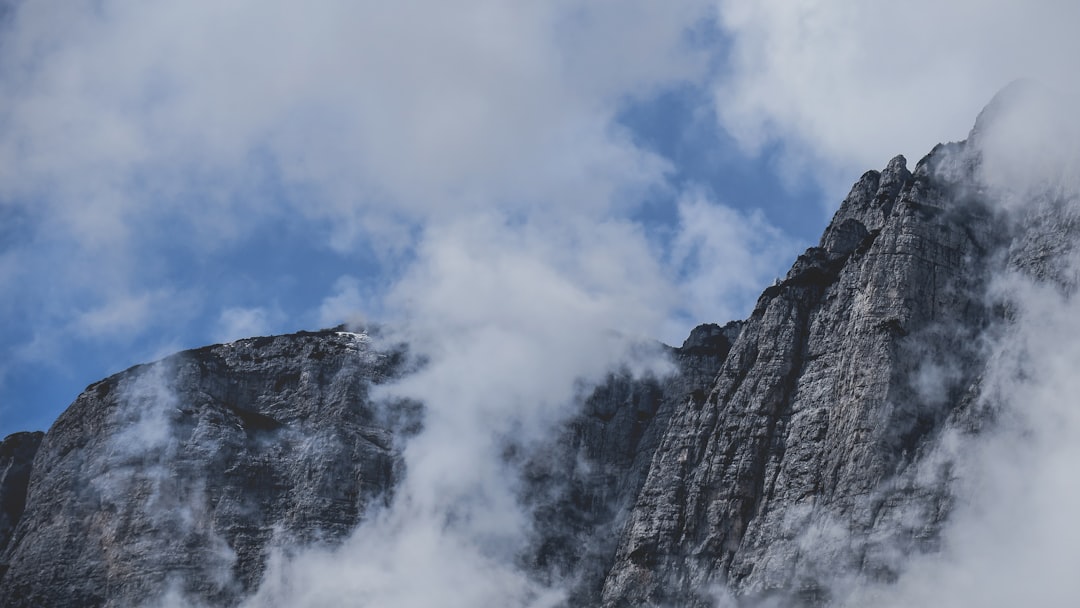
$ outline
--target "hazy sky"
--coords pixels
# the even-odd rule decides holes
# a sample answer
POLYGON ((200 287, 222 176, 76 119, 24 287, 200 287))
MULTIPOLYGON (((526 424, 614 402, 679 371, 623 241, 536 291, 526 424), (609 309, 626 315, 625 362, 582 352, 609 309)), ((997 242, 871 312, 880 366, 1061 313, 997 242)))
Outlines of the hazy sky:
POLYGON ((45 428, 87 384, 137 363, 205 343, 365 320, 436 327, 446 319, 499 326, 573 309, 573 322, 601 323, 625 333, 679 342, 694 324, 745 317, 758 293, 819 235, 850 182, 902 152, 912 165, 937 142, 964 138, 978 111, 1000 87, 1020 76, 1034 77, 1075 91, 1080 5, 1070 2, 843 2, 739 1, 361 2, 39 0, 0 3, 0 310, 0 433, 45 428))

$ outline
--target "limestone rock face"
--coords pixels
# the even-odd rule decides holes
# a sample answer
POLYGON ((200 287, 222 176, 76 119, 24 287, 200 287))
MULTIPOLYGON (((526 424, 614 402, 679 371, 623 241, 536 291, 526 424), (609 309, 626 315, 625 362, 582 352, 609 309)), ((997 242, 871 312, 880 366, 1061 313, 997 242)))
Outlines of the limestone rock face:
POLYGON ((706 323, 694 329, 681 347, 668 350, 678 372, 666 378, 633 378, 626 373, 612 375, 584 400, 581 413, 570 420, 555 445, 546 446, 528 462, 526 503, 535 511, 537 537, 524 566, 549 577, 549 583, 570 579, 570 605, 595 606, 616 550, 618 537, 643 483, 657 445, 676 411, 687 403, 703 400, 712 380, 742 328, 742 323, 732 322, 723 327, 706 323))
MULTIPOLYGON (((994 274, 1008 268, 1073 289, 1078 281, 1061 260, 1073 255, 1080 219, 1050 199, 1017 221, 989 202, 977 179, 981 159, 971 140, 937 147, 911 170, 902 156, 858 179, 816 246, 801 254, 783 280, 765 289, 748 320, 696 327, 680 348, 666 348, 675 372, 662 378, 616 373, 580 398, 580 409, 547 444, 509 449, 505 457, 522 472, 519 499, 532 518, 530 541, 518 563, 535 580, 567 589, 566 605, 586 607, 711 606, 719 596, 747 605, 820 606, 845 584, 890 583, 911 554, 934 551, 953 503, 951 463, 932 456, 945 431, 977 432, 986 417, 973 403, 987 359, 980 338, 1008 323, 1009 311, 986 296, 994 274)), ((379 346, 366 334, 325 331, 239 341, 186 352, 119 374, 88 387, 45 435, 16 434, 0 445, 0 606, 121 606, 155 604, 173 592, 209 605, 236 605, 258 587, 271 555, 291 547, 341 542, 376 505, 390 504, 403 471, 402 446, 424 426, 423 404, 373 398, 376 388, 413 370, 405 345, 379 346)))
POLYGON ((868 172, 854 185, 817 247, 801 255, 783 281, 765 291, 703 400, 677 409, 659 443, 603 589, 603 603, 608 606, 711 605, 710 590, 725 585, 740 597, 779 595, 799 603, 825 602, 832 574, 854 572, 867 579, 887 579, 895 574, 894 549, 930 550, 948 505, 947 481, 914 488, 904 473, 918 464, 921 449, 940 428, 975 377, 981 361, 973 337, 990 322, 982 297, 999 228, 988 209, 955 198, 953 185, 938 178, 937 163, 956 150, 937 149, 909 173, 903 157, 894 158, 882 172, 868 172))
MULTIPOLYGON (((137 367, 90 386, 50 429, 34 462, 28 503, 2 562, 10 566, 0 583, 0 606, 101 606, 158 605, 173 596, 214 605, 235 605, 257 588, 271 552, 315 544, 333 545, 355 528, 371 504, 388 504, 401 473, 401 442, 423 425, 421 404, 370 399, 371 388, 406 373, 411 364, 401 350, 379 351, 365 334, 318 332, 246 340, 180 353, 157 363, 137 367)), ((734 321, 723 327, 708 323, 695 329, 682 348, 667 349, 679 372, 664 378, 637 378, 619 372, 583 400, 582 413, 567 422, 553 444, 525 456, 525 489, 522 500, 535 515, 537 534, 532 548, 522 558, 522 567, 572 588, 571 602, 594 606, 621 530, 663 430, 679 403, 701 398, 742 326, 734 321)))
POLYGON ((338 538, 354 527, 369 501, 387 499, 395 477, 394 435, 407 415, 396 421, 368 407, 368 389, 394 375, 401 361, 400 353, 374 352, 364 334, 326 332, 245 340, 182 353, 150 365, 136 367, 88 387, 48 431, 35 458, 26 508, 0 562, 8 566, 0 585, 0 606, 132 606, 155 602, 171 589, 216 605, 231 605, 257 584, 272 546, 316 538, 338 538))

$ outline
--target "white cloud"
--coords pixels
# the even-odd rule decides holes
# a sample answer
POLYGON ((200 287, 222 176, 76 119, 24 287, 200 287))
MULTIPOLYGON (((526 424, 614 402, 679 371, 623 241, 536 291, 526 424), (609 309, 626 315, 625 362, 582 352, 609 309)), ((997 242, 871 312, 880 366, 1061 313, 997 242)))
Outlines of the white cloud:
POLYGON ((410 324, 427 323, 427 317, 452 318, 457 326, 481 325, 512 326, 524 321, 531 326, 546 318, 548 308, 576 310, 579 316, 588 316, 607 328, 638 333, 661 317, 670 299, 657 289, 665 284, 663 274, 638 225, 621 220, 596 221, 581 217, 537 218, 525 224, 498 212, 469 216, 427 230, 418 250, 418 262, 389 295, 390 305, 407 315, 410 324))
POLYGON ((285 314, 275 307, 258 307, 232 307, 222 310, 218 318, 216 331, 213 340, 220 342, 228 342, 238 339, 256 336, 263 336, 282 331, 282 325, 285 319, 285 314))
POLYGON ((776 278, 776 270, 793 261, 800 248, 766 220, 759 211, 743 212, 711 201, 701 192, 689 192, 678 203, 678 228, 672 240, 670 259, 672 274, 678 278, 680 323, 674 322, 665 334, 666 339, 679 344, 690 328, 682 325, 709 322, 723 323, 747 317, 762 290, 776 278))
POLYGON ((580 394, 618 364, 664 373, 669 367, 657 351, 626 350, 663 319, 668 299, 665 279, 637 227, 626 222, 538 221, 523 224, 498 213, 484 213, 426 230, 414 264, 390 292, 386 308, 397 313, 393 339, 402 338, 428 362, 418 371, 383 389, 381 396, 408 397, 425 403, 424 431, 404 444, 404 476, 387 511, 370 515, 344 544, 336 549, 310 548, 274 560, 251 606, 315 606, 351 602, 367 606, 556 606, 563 592, 520 567, 516 560, 528 539, 531 518, 517 498, 521 472, 506 456, 508 446, 527 447, 552 437, 560 423, 573 414, 580 394))
MULTIPOLYGON (((29 218, 25 237, 10 252, 38 270, 0 275, 2 286, 36 324, 69 324, 89 299, 112 311, 130 303, 115 295, 176 287, 178 278, 189 256, 205 257, 262 238, 261 227, 287 216, 296 231, 345 255, 367 245, 393 265, 408 257, 420 226, 454 221, 458 216, 496 208, 521 217, 579 215, 605 221, 635 208, 645 190, 663 184, 667 162, 634 144, 615 119, 622 102, 704 75, 706 53, 689 43, 685 31, 711 14, 710 4, 697 0, 672 6, 645 1, 526 4, 479 0, 451 5, 437 1, 296 3, 239 1, 186 3, 46 0, 13 4, 3 23, 4 52, 0 56, 0 204, 29 218), (48 316, 37 310, 47 300, 48 316)), ((155 306, 110 326, 114 332, 139 333, 162 320, 155 306)))
MULTIPOLYGON (((161 559, 165 548, 180 543, 185 547, 201 547, 197 568, 201 577, 216 589, 226 588, 231 583, 236 554, 226 541, 206 526, 212 515, 205 491, 205 480, 196 476, 177 474, 178 462, 183 459, 184 443, 174 424, 182 406, 174 389, 176 370, 171 361, 158 361, 125 375, 116 386, 116 401, 104 423, 110 431, 89 439, 98 457, 87 461, 86 478, 104 509, 133 511, 150 524, 149 532, 140 538, 140 551, 161 559)), ((182 597, 180 581, 190 570, 168 573, 167 588, 153 590, 163 598, 155 605, 195 607, 182 597)), ((110 518, 104 525, 106 536, 124 535, 124 524, 121 518, 110 518)), ((111 546, 105 552, 120 552, 119 562, 125 561, 124 547, 111 546)), ((165 557, 158 565, 168 568, 169 558, 165 557)), ((213 450, 213 446, 202 445, 203 449, 213 450)))
MULTIPOLYGON (((385 605, 545 605, 559 595, 511 566, 528 527, 499 451, 507 437, 538 440, 568 415, 581 379, 594 380, 625 357, 625 336, 658 335, 677 341, 669 316, 693 323, 739 318, 789 250, 760 215, 735 211, 690 192, 679 204, 679 228, 665 255, 627 217, 647 189, 664 186, 668 162, 639 147, 615 120, 620 104, 670 86, 706 78, 706 54, 688 43, 686 31, 712 12, 708 2, 402 2, 156 2, 40 0, 15 4, 0 35, 0 205, 28 216, 29 234, 2 253, 0 288, 43 325, 70 328, 93 340, 146 331, 199 304, 176 305, 167 270, 190 253, 221 248, 256 233, 268 218, 288 217, 303 234, 344 254, 367 241, 382 255, 405 258, 403 274, 388 293, 366 294, 359 279, 343 276, 316 309, 320 324, 333 324, 372 304, 399 323, 413 346, 431 358, 425 370, 391 389, 429 404, 430 425, 405 448, 409 474, 392 509, 367 523, 337 553, 312 550, 274 563, 257 603, 324 604, 361 591, 385 605)), ((851 172, 881 166, 898 151, 917 159, 938 140, 964 138, 974 115, 994 91, 1017 76, 1034 76, 1074 94, 1080 6, 1062 2, 854 3, 720 0, 719 15, 732 55, 715 88, 720 123, 751 152, 780 141, 790 160, 833 188, 847 188, 851 172)), ((1030 350, 1047 372, 1039 386, 1024 384, 1009 394, 1015 405, 1050 404, 1024 423, 1036 438, 1009 436, 983 448, 986 512, 963 518, 954 530, 951 568, 931 567, 935 578, 907 580, 904 589, 956 592, 974 573, 1010 601, 1016 588, 1051 604, 1053 581, 1077 540, 1065 517, 1077 508, 1071 488, 1058 483, 1075 457, 1074 414, 1054 405, 1069 404, 1076 353, 1056 351, 1053 336, 1074 334, 1072 302, 1051 300, 1043 315, 1023 316, 1043 348, 1030 350), (1013 590, 998 560, 1030 578, 1013 590)), ((1021 122, 1000 140, 1023 144, 987 161, 1008 184, 1044 169, 1049 129, 1026 141, 1032 122, 1021 122)), ((274 330, 287 322, 275 308, 226 306, 212 324, 224 339, 274 330)))
POLYGON ((90 336, 120 336, 148 326, 162 309, 171 309, 170 302, 175 295, 164 291, 156 291, 114 296, 99 306, 80 312, 71 324, 70 329, 80 334, 90 336))
POLYGON ((1074 73, 1080 44, 1071 26, 1080 19, 1080 5, 1067 2, 1025 2, 1018 0, 895 3, 882 0, 855 3, 830 1, 805 2, 721 0, 721 25, 732 41, 729 70, 717 85, 717 107, 721 123, 751 151, 771 141, 781 141, 797 164, 841 194, 850 173, 880 166, 899 152, 917 160, 939 141, 964 139, 976 113, 996 91, 1018 77, 1030 77, 1076 91, 1077 83, 1067 75, 1074 73))
MULTIPOLYGON (((578 392, 626 359, 629 342, 658 333, 678 296, 643 228, 626 219, 649 190, 665 186, 668 162, 638 146, 615 119, 624 102, 704 75, 706 54, 689 43, 686 31, 711 14, 708 2, 660 4, 644 0, 526 4, 479 0, 451 5, 441 2, 290 4, 277 2, 77 3, 47 1, 18 5, 0 71, 0 197, 18 206, 33 198, 42 218, 85 259, 125 259, 109 289, 156 280, 162 251, 225 250, 275 217, 289 217, 295 229, 345 255, 366 243, 380 256, 399 256, 401 274, 392 289, 365 293, 359 278, 341 277, 329 295, 308 308, 323 324, 341 321, 372 304, 429 362, 424 370, 388 390, 423 400, 429 410, 425 432, 405 445, 406 476, 390 511, 369 519, 337 553, 311 549, 275 563, 255 604, 336 603, 361 591, 377 605, 548 605, 560 594, 515 568, 513 558, 528 535, 528 514, 516 503, 516 471, 507 468, 501 451, 510 440, 526 443, 548 436, 572 411, 578 392)), ((223 340, 283 325, 271 307, 225 304, 214 325, 223 340)), ((637 369, 667 369, 662 360, 631 361, 637 369)))
POLYGON ((361 281, 355 277, 349 276, 342 276, 335 281, 333 293, 324 298, 319 306, 317 313, 319 327, 324 328, 336 326, 343 323, 352 326, 360 327, 364 325, 365 319, 364 311, 370 304, 370 298, 364 296, 361 292, 361 281))
POLYGON ((982 162, 975 171, 976 191, 985 201, 998 205, 998 218, 1011 223, 1010 268, 997 267, 987 298, 997 310, 1008 310, 1006 326, 986 335, 990 359, 979 379, 979 399, 973 406, 980 432, 947 429, 928 459, 948 463, 955 503, 942 529, 942 551, 912 558, 895 585, 859 589, 850 605, 903 606, 925 605, 1006 607, 1020 605, 1070 606, 1080 594, 1080 583, 1072 573, 1080 531, 1074 515, 1080 507, 1080 491, 1069 475, 1080 455, 1080 410, 1076 406, 1080 357, 1080 301, 1075 290, 1080 273, 1076 221, 1080 203, 1080 175, 1074 169, 1080 146, 1078 123, 1069 99, 1043 88, 1027 86, 1008 90, 980 120, 977 135, 972 141, 982 162))
POLYGON ((130 237, 130 223, 176 204, 194 224, 205 211, 235 206, 258 213, 260 205, 244 199, 269 170, 301 196, 294 209, 310 217, 349 221, 384 215, 427 218, 492 204, 606 209, 624 188, 658 180, 664 164, 629 143, 611 122, 620 100, 701 73, 702 60, 684 41, 684 30, 706 14, 703 2, 660 8, 650 2, 524 5, 482 0, 450 6, 440 2, 288 4, 237 0, 232 2, 144 3, 39 2, 19 4, 14 11, 0 71, 2 184, 6 195, 43 194, 71 230, 83 239, 130 237))
POLYGON ((979 177, 982 183, 994 193, 999 202, 1016 217, 1029 212, 1034 202, 1048 196, 1065 200, 1075 199, 1080 189, 1080 120, 1075 111, 1080 91, 1034 82, 1018 82, 999 95, 980 117, 974 140, 980 151, 979 177))
POLYGON ((915 605, 1008 607, 1017 605, 1070 606, 1080 592, 1080 583, 1072 573, 1080 531, 1074 516, 1080 506, 1080 490, 1069 480, 1080 453, 1080 416, 1073 397, 1079 389, 1075 370, 1080 361, 1080 349, 1074 337, 1080 332, 1078 302, 1074 296, 1063 296, 1056 288, 1011 275, 1003 288, 1017 311, 1016 323, 998 344, 984 383, 984 400, 996 406, 996 421, 983 435, 955 437, 941 449, 950 449, 955 468, 957 504, 943 533, 944 551, 914 559, 895 587, 877 589, 873 605, 902 607, 915 605))
MULTIPOLYGON (((44 320, 40 325, 30 327, 31 340, 16 346, 13 351, 15 361, 57 365, 72 338, 95 341, 115 348, 132 342, 143 331, 166 328, 169 323, 182 323, 188 321, 197 308, 193 294, 162 289, 143 291, 119 291, 104 297, 93 297, 96 303, 92 305, 71 304, 71 309, 63 310, 64 306, 51 302, 43 302, 38 312, 44 320)), ((156 351, 161 354, 162 343, 156 351)))

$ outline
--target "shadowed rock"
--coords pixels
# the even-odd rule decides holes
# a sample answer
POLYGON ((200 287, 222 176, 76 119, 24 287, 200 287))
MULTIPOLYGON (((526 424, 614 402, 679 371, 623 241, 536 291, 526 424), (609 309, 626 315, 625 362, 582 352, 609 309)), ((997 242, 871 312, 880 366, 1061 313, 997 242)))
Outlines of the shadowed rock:
MULTIPOLYGON (((22 432, 10 435, 0 442, 0 556, 6 547, 15 527, 22 515, 24 508, 32 461, 42 440, 44 434, 40 432, 22 432)), ((6 563, 0 562, 0 579, 6 569, 6 563)))
POLYGON ((387 501, 399 466, 393 438, 407 414, 408 404, 373 404, 369 398, 370 387, 395 376, 403 360, 401 352, 374 350, 367 336, 342 332, 322 332, 246 340, 185 352, 149 365, 139 366, 88 387, 48 431, 35 460, 27 504, 2 560, 9 568, 0 585, 0 606, 128 606, 157 601, 168 588, 216 605, 232 605, 257 585, 273 547, 341 539, 372 504, 387 501))

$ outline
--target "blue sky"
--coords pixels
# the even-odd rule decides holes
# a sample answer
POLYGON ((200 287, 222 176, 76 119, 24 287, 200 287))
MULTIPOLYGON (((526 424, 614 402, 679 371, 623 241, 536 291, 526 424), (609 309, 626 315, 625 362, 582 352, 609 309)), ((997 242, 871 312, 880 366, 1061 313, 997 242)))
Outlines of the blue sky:
POLYGON ((913 164, 937 142, 964 138, 979 109, 1002 85, 1021 75, 1058 81, 1080 55, 1067 25, 1077 23, 1077 8, 1050 3, 1034 8, 1018 2, 938 4, 741 2, 551 2, 538 6, 488 1, 441 3, 146 2, 45 0, 11 3, 0 30, 0 433, 46 428, 87 384, 135 364, 202 344, 364 320, 408 324, 429 313, 499 320, 476 290, 428 289, 486 279, 510 302, 533 289, 585 302, 584 310, 614 310, 600 317, 615 330, 677 342, 698 322, 723 322, 746 315, 759 291, 817 239, 851 181, 903 152, 913 164))

